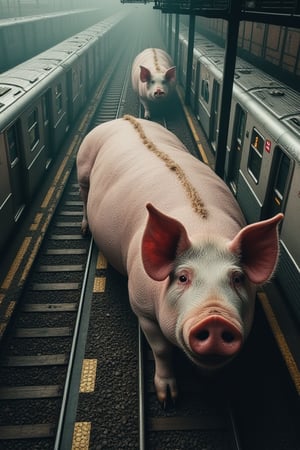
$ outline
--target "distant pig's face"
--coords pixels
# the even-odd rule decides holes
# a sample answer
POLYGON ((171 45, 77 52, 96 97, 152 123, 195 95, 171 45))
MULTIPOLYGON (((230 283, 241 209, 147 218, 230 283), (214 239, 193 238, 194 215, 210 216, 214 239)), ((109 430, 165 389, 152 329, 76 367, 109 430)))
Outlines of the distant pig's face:
POLYGON ((176 79, 176 72, 174 67, 167 70, 165 73, 157 72, 152 73, 151 71, 144 67, 140 65, 140 78, 141 82, 146 84, 147 96, 148 99, 154 101, 160 101, 166 99, 170 94, 173 91, 176 79))

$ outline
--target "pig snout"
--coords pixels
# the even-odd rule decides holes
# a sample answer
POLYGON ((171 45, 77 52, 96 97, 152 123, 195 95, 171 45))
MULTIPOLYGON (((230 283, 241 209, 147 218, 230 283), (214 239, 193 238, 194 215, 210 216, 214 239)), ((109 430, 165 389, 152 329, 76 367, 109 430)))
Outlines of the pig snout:
POLYGON ((218 315, 210 315, 192 328, 189 334, 189 344, 191 349, 197 358, 200 358, 200 363, 208 366, 223 365, 238 353, 242 346, 243 342, 243 337, 241 332, 235 326, 222 316, 218 315))
POLYGON ((154 96, 157 97, 162 97, 166 94, 165 93, 162 89, 158 88, 157 88, 154 93, 154 96))

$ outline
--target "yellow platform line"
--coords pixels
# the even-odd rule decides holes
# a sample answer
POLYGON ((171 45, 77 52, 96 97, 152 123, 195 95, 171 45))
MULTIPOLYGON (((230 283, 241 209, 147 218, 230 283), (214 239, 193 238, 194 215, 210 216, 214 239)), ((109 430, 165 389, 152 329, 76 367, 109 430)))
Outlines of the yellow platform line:
POLYGON ((95 293, 103 293, 105 290, 106 282, 106 278, 104 277, 95 277, 93 291, 95 293))
POLYGON ((83 360, 81 376, 80 389, 79 388, 80 393, 89 393, 94 392, 95 388, 96 377, 97 367, 97 359, 85 359, 83 360))
POLYGON ((187 121, 193 136, 195 143, 197 146, 202 159, 205 164, 209 165, 209 162, 205 151, 203 147, 200 142, 199 136, 197 132, 193 123, 192 117, 187 106, 184 103, 182 94, 181 89, 180 91, 178 87, 177 92, 179 96, 184 112, 187 121))
POLYGON ((91 422, 76 422, 74 426, 73 439, 72 446, 72 450, 87 450, 89 449, 89 445, 91 429, 91 422))
POLYGON ((267 296, 264 292, 260 292, 257 294, 271 328, 274 336, 279 347, 293 381, 297 391, 300 396, 300 373, 294 358, 291 352, 284 336, 271 306, 267 296))

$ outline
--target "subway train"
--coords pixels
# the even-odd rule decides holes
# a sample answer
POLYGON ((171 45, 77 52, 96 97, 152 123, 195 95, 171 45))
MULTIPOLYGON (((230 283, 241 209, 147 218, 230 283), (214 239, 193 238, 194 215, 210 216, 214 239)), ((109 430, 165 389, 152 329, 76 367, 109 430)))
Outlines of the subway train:
MULTIPOLYGON (((225 173, 224 178, 237 199, 248 222, 253 222, 267 218, 279 212, 284 212, 284 219, 280 227, 280 246, 281 254, 276 276, 293 316, 300 322, 300 241, 299 237, 300 223, 300 94, 284 84, 238 57, 236 62, 226 150, 225 173)), ((195 33, 192 75, 190 88, 191 107, 203 130, 213 152, 215 152, 218 139, 219 120, 224 59, 224 49, 209 41, 199 33, 195 33)), ((177 71, 180 82, 186 90, 186 73, 188 53, 188 27, 181 23, 177 45, 171 50, 173 58, 177 58, 177 71), (178 54, 173 54, 176 46, 178 54)), ((175 43, 175 30, 171 23, 172 31, 168 30, 169 22, 164 24, 164 32, 172 36, 172 42, 175 43)))
POLYGON ((52 46, 62 41, 101 20, 104 19, 105 15, 102 9, 89 8, 77 10, 22 17, 10 18, 0 20, 0 46, 1 50, 0 67, 0 73, 4 72, 52 46))
POLYGON ((113 54, 124 34, 129 16, 128 10, 122 10, 21 64, 0 75, 0 251, 2 250, 24 210, 35 194, 47 168, 58 152, 74 120, 82 109, 103 72, 103 68, 109 64, 113 54))

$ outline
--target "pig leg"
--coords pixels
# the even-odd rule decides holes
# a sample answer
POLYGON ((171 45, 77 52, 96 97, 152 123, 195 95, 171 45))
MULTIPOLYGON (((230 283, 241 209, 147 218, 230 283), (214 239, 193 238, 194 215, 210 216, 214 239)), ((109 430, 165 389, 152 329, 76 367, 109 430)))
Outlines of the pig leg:
POLYGON ((163 335, 160 328, 157 323, 149 319, 139 317, 139 322, 141 327, 152 350, 155 362, 155 370, 154 383, 158 399, 163 405, 165 408, 168 397, 168 390, 173 401, 175 401, 178 394, 177 385, 173 370, 173 363, 172 359, 173 353, 173 346, 163 335))
POLYGON ((148 105, 146 101, 142 100, 140 100, 144 108, 144 118, 149 120, 151 117, 150 111, 148 105))
POLYGON ((86 236, 88 233, 89 229, 88 224, 87 213, 86 204, 87 206, 88 190, 89 190, 87 185, 85 184, 80 184, 79 186, 79 190, 81 198, 83 202, 83 216, 81 226, 81 232, 83 236, 86 236))

